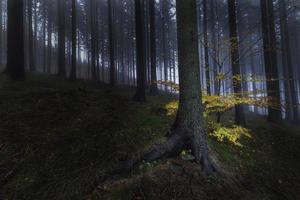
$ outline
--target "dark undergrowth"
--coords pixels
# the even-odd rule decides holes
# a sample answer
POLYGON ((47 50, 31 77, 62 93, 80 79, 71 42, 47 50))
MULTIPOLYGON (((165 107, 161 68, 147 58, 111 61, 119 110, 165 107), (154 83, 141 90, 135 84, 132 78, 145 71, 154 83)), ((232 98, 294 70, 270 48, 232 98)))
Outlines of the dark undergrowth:
POLYGON ((207 117, 208 123, 210 152, 214 161, 226 175, 205 177, 201 174, 201 167, 193 162, 188 150, 183 151, 177 158, 159 160, 151 163, 143 162, 128 174, 110 176, 105 182, 101 182, 101 178, 114 168, 120 159, 127 158, 152 146, 163 141, 173 121, 177 103, 176 98, 163 93, 157 97, 149 97, 148 102, 143 104, 132 102, 133 89, 124 87, 111 89, 108 85, 84 81, 69 82, 54 76, 31 74, 26 82, 11 82, 4 75, 0 75, 0 199, 17 200, 60 200, 93 199, 97 200, 166 199, 250 199, 300 199, 300 129, 295 125, 286 123, 278 124, 267 124, 264 118, 248 113, 248 128, 233 126, 230 112, 224 116, 222 124, 214 123, 213 116, 207 117))

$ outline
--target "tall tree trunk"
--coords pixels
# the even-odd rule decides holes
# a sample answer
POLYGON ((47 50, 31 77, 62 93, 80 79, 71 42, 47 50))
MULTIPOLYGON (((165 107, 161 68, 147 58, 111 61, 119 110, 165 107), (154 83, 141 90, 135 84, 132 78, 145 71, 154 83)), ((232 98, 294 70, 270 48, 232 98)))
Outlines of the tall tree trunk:
MULTIPOLYGON (((242 93, 241 95, 242 90, 241 75, 239 49, 238 35, 237 26, 237 8, 236 10, 237 5, 236 0, 228 0, 229 25, 230 33, 230 42, 231 62, 232 68, 233 82, 233 86, 234 92, 237 97, 238 98, 242 97, 242 93)), ((235 123, 238 125, 245 125, 246 123, 244 111, 244 107, 241 105, 236 105, 235 108, 235 123)))
POLYGON ((145 61, 145 57, 144 36, 144 16, 143 18, 144 12, 144 0, 135 0, 135 7, 136 35, 136 47, 137 73, 137 86, 136 93, 133 99, 136 101, 142 102, 146 101, 146 71, 145 66, 146 66, 145 61))
MULTIPOLYGON (((164 71, 164 81, 167 82, 168 80, 168 72, 169 64, 168 55, 169 53, 167 47, 168 39, 167 22, 166 18, 168 14, 168 0, 163 0, 165 1, 160 1, 161 5, 162 24, 162 28, 161 32, 162 36, 161 40, 162 38, 161 44, 162 42, 162 52, 164 71)), ((167 90, 167 83, 165 86, 165 90, 167 90)))
POLYGON ((209 1, 210 3, 210 29, 211 33, 212 49, 213 47, 212 51, 213 61, 212 60, 213 66, 214 76, 214 80, 213 84, 214 92, 215 95, 218 95, 219 87, 219 81, 217 80, 217 76, 219 72, 217 62, 216 63, 217 57, 217 53, 216 28, 216 17, 215 0, 211 0, 209 1))
POLYGON ((194 155, 197 161, 201 163, 205 172, 209 173, 213 171, 213 167, 210 162, 209 158, 203 114, 203 109, 201 97, 200 73, 199 64, 199 51, 197 42, 198 40, 197 27, 196 0, 177 0, 177 15, 178 47, 179 71, 180 90, 179 107, 173 133, 177 133, 178 132, 184 134, 185 142, 191 146, 194 155))
POLYGON ((288 27, 286 6, 286 2, 285 0, 281 0, 279 1, 280 13, 280 23, 281 37, 282 51, 283 69, 286 73, 284 78, 286 79, 285 82, 285 93, 286 99, 288 103, 287 108, 286 106, 288 112, 286 113, 289 115, 291 111, 292 116, 292 120, 297 121, 299 121, 299 112, 297 106, 297 95, 296 97, 297 91, 295 85, 295 80, 293 69, 291 53, 290 42, 290 35, 288 27))
MULTIPOLYGON (((252 46, 251 50, 250 55, 251 53, 250 58, 250 62, 251 72, 252 86, 253 88, 251 92, 253 93, 253 96, 256 100, 257 96, 257 80, 255 60, 254 55, 254 51, 252 46)), ((257 113, 258 107, 259 106, 254 106, 254 112, 257 113)))
POLYGON ((76 56, 77 50, 76 52, 77 36, 77 23, 76 16, 77 18, 76 9, 76 0, 72 0, 72 60, 71 67, 70 80, 75 80, 76 78, 76 72, 77 74, 76 65, 76 56))
POLYGON ((78 65, 76 67, 76 71, 78 71, 78 73, 77 73, 79 78, 82 78, 82 68, 81 53, 81 48, 80 37, 80 33, 78 29, 77 32, 77 46, 78 44, 77 49, 77 58, 78 62, 77 60, 78 65))
POLYGON ((28 41, 29 65, 29 70, 31 71, 35 71, 36 69, 34 57, 33 46, 33 36, 34 38, 33 31, 32 14, 32 0, 28 0, 28 31, 28 41))
POLYGON ((46 4, 48 2, 44 1, 46 2, 43 2, 43 12, 44 16, 43 21, 43 72, 46 72, 46 25, 47 21, 46 14, 47 13, 46 4))
POLYGON ((91 35, 91 70, 92 80, 97 80, 96 71, 96 42, 97 38, 96 29, 96 22, 95 18, 96 14, 95 9, 96 8, 95 4, 95 0, 90 0, 90 11, 91 35))
POLYGON ((33 44, 33 57, 34 67, 36 67, 32 70, 36 71, 37 69, 38 62, 39 58, 40 57, 35 55, 37 55, 39 51, 38 50, 38 4, 37 0, 35 0, 34 3, 33 7, 34 11, 34 27, 33 44))
POLYGON ((65 39, 65 31, 66 33, 65 26, 65 4, 66 2, 61 0, 57 0, 58 2, 58 75, 64 77, 66 76, 66 57, 65 52, 66 48, 65 39))
POLYGON ((115 85, 115 59, 114 42, 113 25, 113 16, 112 3, 111 1, 113 0, 108 0, 108 8, 109 26, 109 35, 108 33, 109 39, 109 47, 110 65, 110 85, 113 86, 115 85))
POLYGON ((202 165, 202 169, 205 174, 214 173, 216 169, 209 157, 209 153, 207 143, 205 127, 205 123, 203 115, 203 107, 201 101, 201 92, 200 77, 198 39, 196 4, 196 0, 176 0, 177 14, 178 48, 180 92, 179 101, 179 107, 176 120, 173 126, 172 133, 169 137, 166 142, 156 146, 148 152, 143 155, 136 158, 136 159, 125 162, 122 166, 124 166, 128 169, 141 160, 152 161, 164 157, 171 156, 178 153, 185 148, 191 148, 195 157, 195 160, 202 165))
POLYGON ((261 10, 263 43, 264 51, 265 71, 266 75, 267 95, 269 99, 268 116, 268 120, 274 122, 282 119, 280 108, 280 96, 279 77, 277 64, 276 43, 276 35, 275 30, 274 19, 273 0, 261 0, 261 10), (274 108, 275 106, 279 109, 274 108))
POLYGON ((0 67, 3 63, 3 52, 2 48, 3 48, 2 38, 3 34, 2 35, 3 30, 3 26, 2 21, 3 17, 2 16, 3 9, 2 11, 3 2, 1 0, 0 2, 0 67))
POLYGON ((47 72, 50 73, 51 73, 52 56, 52 9, 53 9, 52 5, 52 1, 50 0, 47 1, 48 5, 48 11, 47 16, 48 20, 47 29, 47 43, 48 47, 47 54, 47 72))
POLYGON ((156 57, 156 23, 155 4, 155 0, 149 0, 149 4, 150 14, 149 12, 150 18, 150 45, 151 63, 151 80, 150 91, 150 95, 157 95, 158 93, 157 80, 157 76, 156 57))
POLYGON ((24 51, 24 33, 23 14, 24 4, 23 0, 9 0, 7 3, 7 15, 8 19, 7 26, 7 72, 12 80, 22 80, 25 78, 25 74, 24 51))
POLYGON ((204 64, 206 75, 206 90, 208 95, 211 95, 211 90, 210 73, 209 54, 208 45, 208 27, 207 23, 208 19, 207 14, 207 0, 203 0, 203 26, 204 44, 204 64))

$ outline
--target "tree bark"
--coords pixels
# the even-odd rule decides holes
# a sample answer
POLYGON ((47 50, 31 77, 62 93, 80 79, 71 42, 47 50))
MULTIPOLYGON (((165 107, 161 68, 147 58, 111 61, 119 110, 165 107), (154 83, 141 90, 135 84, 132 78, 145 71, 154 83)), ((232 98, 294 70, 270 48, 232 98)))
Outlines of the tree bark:
POLYGON ((90 0, 90 14, 91 38, 91 70, 92 80, 96 81, 97 80, 96 69, 96 43, 97 37, 96 28, 97 26, 95 18, 96 14, 96 9, 95 0, 90 0))
POLYGON ((66 2, 61 0, 57 0, 58 2, 58 75, 64 77, 66 76, 66 69, 65 46, 65 11, 65 4, 66 2))
POLYGON ((110 84, 111 86, 115 86, 115 59, 114 42, 113 25, 113 16, 112 3, 111 1, 113 0, 108 0, 108 9, 109 27, 109 32, 108 36, 109 38, 109 47, 110 65, 110 84))
POLYGON ((179 69, 180 92, 179 101, 179 107, 176 120, 172 128, 172 132, 169 136, 168 140, 164 143, 156 146, 140 157, 135 158, 131 161, 127 161, 120 166, 123 168, 129 168, 133 165, 142 160, 151 161, 164 157, 167 157, 178 154, 183 148, 191 148, 196 161, 202 165, 202 169, 205 174, 216 172, 216 169, 210 160, 206 137, 205 124, 203 114, 203 108, 201 98, 201 92, 200 77, 198 39, 196 8, 196 1, 192 0, 176 0, 177 14, 178 47, 179 69))
POLYGON ((199 51, 197 42, 198 40, 197 27, 196 0, 176 0, 177 15, 178 47, 179 75, 180 87, 179 107, 175 124, 174 123, 173 134, 182 134, 185 139, 187 146, 190 146, 196 159, 196 161, 201 163, 205 173, 211 173, 214 169, 214 168, 209 159, 205 128, 205 124, 203 116, 203 109, 201 95, 199 60, 199 51))
POLYGON ((283 69, 285 73, 285 94, 288 105, 287 106, 286 104, 288 119, 290 115, 294 121, 299 121, 299 112, 297 107, 298 101, 296 96, 297 92, 295 85, 295 80, 296 80, 294 76, 290 44, 290 35, 288 27, 287 17, 286 4, 285 0, 281 0, 279 1, 280 17, 280 23, 282 51, 283 69))
POLYGON ((275 122, 281 120, 282 118, 280 109, 275 109, 276 106, 280 107, 280 96, 279 77, 277 64, 276 41, 276 35, 275 30, 274 19, 273 0, 261 0, 261 10, 263 43, 264 52, 265 70, 266 75, 267 95, 269 99, 268 116, 268 121, 275 122))
MULTIPOLYGON (((229 25, 230 37, 230 46, 231 62, 232 68, 233 82, 233 86, 234 92, 237 97, 242 97, 241 91, 242 93, 241 72, 240 66, 239 45, 238 39, 237 20, 237 11, 236 7, 237 5, 236 0, 228 0, 229 25)), ((244 109, 243 105, 235 105, 235 124, 244 126, 246 123, 244 109)))
POLYGON ((2 36, 3 36, 2 32, 3 32, 2 15, 3 10, 2 9, 3 3, 4 2, 0 1, 0 67, 3 63, 3 54, 2 47, 3 49, 2 36))
POLYGON ((52 1, 50 0, 47 1, 48 5, 48 13, 47 19, 48 17, 47 32, 47 43, 48 47, 47 54, 47 72, 50 73, 51 73, 52 56, 52 9, 53 9, 52 5, 52 1))
POLYGON ((44 14, 43 23, 43 71, 45 74, 46 70, 46 64, 47 66, 46 59, 46 46, 47 48, 46 43, 46 26, 47 20, 46 15, 47 11, 46 2, 47 4, 46 0, 44 3, 43 1, 43 16, 44 14))
POLYGON ((76 4, 76 0, 72 0, 72 60, 71 67, 70 80, 76 80, 76 76, 77 72, 76 64, 77 58, 76 60, 77 48, 76 50, 77 42, 77 22, 76 17, 77 19, 76 4))
POLYGON ((23 12, 24 4, 23 0, 9 0, 7 3, 7 13, 8 19, 7 26, 7 72, 12 80, 25 80, 24 47, 24 35, 23 12))
POLYGON ((137 87, 135 96, 133 98, 135 101, 144 102, 146 101, 146 72, 145 65, 146 67, 145 58, 144 35, 144 16, 143 18, 144 10, 144 0, 135 0, 135 7, 136 35, 136 50, 137 70, 137 87))
POLYGON ((156 57, 156 23, 155 4, 155 0, 149 0, 150 18, 150 49, 151 59, 151 80, 150 91, 150 95, 156 95, 158 94, 157 77, 156 57))
POLYGON ((211 95, 211 90, 210 73, 209 54, 208 43, 208 25, 207 20, 208 22, 207 11, 207 0, 203 0, 203 23, 204 47, 204 64, 206 75, 206 90, 208 95, 211 95))
POLYGON ((215 15, 217 14, 215 10, 215 3, 217 3, 213 0, 210 0, 210 23, 211 39, 213 48, 212 50, 212 54, 213 58, 212 65, 214 73, 214 79, 213 83, 214 93, 215 95, 219 95, 219 81, 217 80, 217 76, 219 72, 218 67, 216 60, 218 59, 217 56, 218 56, 217 53, 216 28, 216 17, 215 15))
POLYGON ((39 43, 38 38, 38 4, 37 0, 35 0, 34 3, 33 7, 34 13, 34 27, 33 44, 33 57, 34 61, 33 59, 35 69, 33 70, 35 71, 37 70, 38 60, 39 62, 39 58, 40 57, 36 56, 38 52, 38 41, 39 43))
MULTIPOLYGON (((168 51, 167 47, 168 39, 167 22, 166 18, 168 14, 168 4, 167 0, 166 0, 159 2, 161 3, 162 27, 161 33, 162 35, 162 42, 161 40, 162 46, 162 55, 163 59, 164 81, 167 82, 168 80, 168 70, 169 66, 168 51)), ((167 85, 164 85, 166 92, 167 90, 167 85)))
POLYGON ((34 57, 33 46, 33 36, 34 38, 33 31, 32 14, 32 0, 28 0, 28 32, 29 35, 28 36, 29 38, 28 39, 29 63, 29 70, 31 71, 35 71, 36 69, 34 57))

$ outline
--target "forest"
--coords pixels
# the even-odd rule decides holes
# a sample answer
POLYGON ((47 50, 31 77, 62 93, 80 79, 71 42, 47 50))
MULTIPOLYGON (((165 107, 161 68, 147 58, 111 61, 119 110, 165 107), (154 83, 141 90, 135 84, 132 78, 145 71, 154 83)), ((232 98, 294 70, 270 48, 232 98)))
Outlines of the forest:
POLYGON ((257 200, 300 200, 300 0, 0 0, 0 199, 7 200, 257 200))

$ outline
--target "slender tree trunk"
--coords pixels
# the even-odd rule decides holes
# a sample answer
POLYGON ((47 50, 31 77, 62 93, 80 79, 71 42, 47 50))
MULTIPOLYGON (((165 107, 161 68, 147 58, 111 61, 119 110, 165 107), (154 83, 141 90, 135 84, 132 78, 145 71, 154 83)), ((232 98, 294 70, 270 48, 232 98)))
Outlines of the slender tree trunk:
POLYGON ((33 31, 32 14, 32 0, 28 0, 28 31, 29 29, 28 36, 28 41, 29 65, 29 70, 31 71, 35 71, 36 69, 34 57, 33 46, 33 36, 34 38, 33 31))
POLYGON ((109 27, 109 35, 108 33, 109 39, 109 46, 110 64, 110 84, 111 86, 115 86, 115 59, 114 42, 113 25, 113 16, 112 3, 111 1, 113 0, 108 0, 108 9, 109 27))
POLYGON ((295 80, 296 80, 294 76, 290 44, 290 35, 288 27, 286 6, 286 2, 285 0, 281 0, 279 1, 280 11, 280 20, 281 38, 283 61, 283 69, 286 73, 284 78, 286 79, 285 82, 285 95, 288 103, 287 108, 286 106, 288 113, 287 111, 288 116, 292 115, 292 120, 297 121, 299 121, 299 112, 297 106, 297 97, 296 95, 297 93, 295 85, 295 80))
POLYGON ((66 50, 65 43, 65 11, 65 4, 66 2, 61 0, 57 0, 58 2, 58 75, 64 77, 66 76, 66 61, 65 48, 66 50))
POLYGON ((136 45, 137 73, 137 86, 136 93, 133 99, 136 101, 143 102, 147 101, 146 100, 146 71, 145 67, 146 65, 145 60, 145 56, 144 35, 144 16, 143 18, 144 10, 144 0, 135 0, 135 7, 136 35, 136 45))
MULTIPOLYGON (((257 80, 256 72, 254 53, 253 48, 251 48, 250 57, 251 74, 251 76, 253 89, 252 92, 253 92, 253 96, 256 100, 257 94, 257 87, 256 83, 257 85, 257 81, 256 78, 257 80)), ((257 113, 257 108, 259 107, 255 106, 254 107, 254 112, 257 113)))
POLYGON ((23 14, 24 4, 23 0, 9 0, 7 3, 7 15, 8 19, 7 26, 7 72, 12 80, 24 80, 25 76, 24 50, 24 26, 23 22, 24 18, 23 14))
POLYGON ((46 6, 46 2, 47 1, 43 2, 43 12, 44 16, 43 21, 43 72, 46 72, 46 64, 47 66, 46 61, 46 26, 47 20, 46 15, 47 11, 46 6))
POLYGON ((96 22, 95 18, 96 14, 95 9, 95 0, 90 0, 90 14, 91 38, 91 70, 92 80, 97 80, 96 73, 96 41, 97 37, 96 30, 96 22))
POLYGON ((76 71, 78 71, 78 73, 77 73, 79 78, 82 78, 82 67, 81 52, 81 48, 80 37, 80 33, 78 29, 77 31, 77 58, 78 62, 77 60, 78 65, 76 65, 76 71))
POLYGON ((76 78, 77 71, 76 64, 77 59, 76 58, 77 48, 76 50, 77 40, 77 23, 76 16, 77 18, 76 9, 76 0, 72 0, 72 60, 71 67, 70 80, 75 80, 76 78))
MULTIPOLYGON (((168 80, 168 70, 169 66, 168 59, 168 51, 167 47, 168 39, 167 25, 166 19, 168 12, 168 1, 166 0, 160 2, 161 4, 162 25, 161 33, 162 35, 162 42, 161 40, 162 46, 162 52, 164 71, 164 81, 167 82, 168 80)), ((165 90, 167 90, 167 85, 165 85, 165 90)))
POLYGON ((37 0, 35 0, 34 3, 33 8, 34 6, 34 28, 33 45, 33 55, 34 69, 32 70, 36 71, 37 69, 38 62, 39 60, 39 56, 35 56, 39 53, 38 48, 38 18, 38 4, 37 0))
POLYGON ((207 0, 203 0, 203 25, 204 43, 204 64, 206 75, 206 90, 208 95, 211 95, 211 88, 210 71, 209 57, 208 40, 208 27, 207 23, 208 19, 207 18, 207 0))
POLYGON ((50 73, 51 73, 52 56, 52 7, 53 9, 52 5, 52 1, 50 0, 47 1, 48 5, 48 11, 47 15, 48 13, 47 19, 48 17, 47 32, 47 41, 48 39, 47 43, 48 45, 47 56, 47 72, 50 73))
POLYGON ((2 32, 3 34, 3 29, 2 18, 3 20, 2 15, 2 9, 3 3, 4 2, 0 1, 0 67, 3 63, 3 51, 2 49, 3 47, 2 43, 3 45, 2 40, 3 35, 2 32))
POLYGON ((277 64, 276 43, 276 37, 274 21, 273 0, 261 0, 262 26, 263 43, 264 51, 265 71, 266 75, 267 95, 269 99, 268 120, 273 122, 278 121, 282 119, 280 107, 280 96, 279 77, 277 64), (278 109, 274 108, 278 106, 278 109))
POLYGON ((218 66, 216 61, 215 61, 217 58, 217 54, 216 31, 216 21, 215 2, 216 4, 215 0, 211 0, 209 1, 210 3, 210 26, 211 36, 212 46, 212 50, 213 62, 212 60, 214 75, 213 87, 214 89, 214 94, 218 95, 219 85, 218 87, 218 82, 217 78, 216 78, 219 72, 218 71, 218 66))
POLYGON ((149 0, 150 18, 150 39, 151 65, 151 78, 150 95, 157 95, 158 93, 157 80, 157 76, 156 57, 156 25, 155 4, 155 0, 149 0))
POLYGON ((98 13, 99 15, 99 7, 100 1, 96 1, 95 3, 96 17, 95 15, 96 27, 96 77, 97 81, 100 81, 100 40, 99 27, 97 26, 100 26, 99 18, 98 13))
MULTIPOLYGON (((233 86, 234 92, 237 98, 243 97, 241 93, 242 91, 241 75, 240 62, 238 37, 237 24, 237 11, 236 7, 237 5, 236 0, 228 0, 229 25, 230 33, 230 39, 231 61, 232 68, 233 82, 233 86)), ((241 105, 236 105, 235 108, 235 123, 238 125, 243 125, 243 127, 246 123, 244 111, 244 107, 241 105)))

